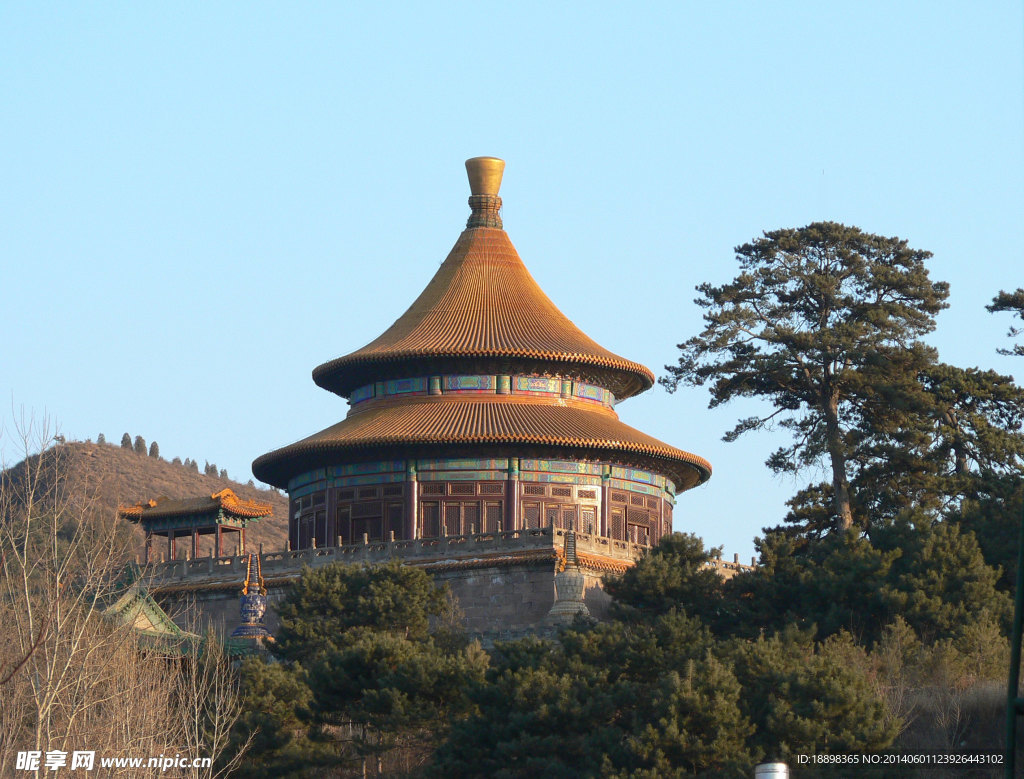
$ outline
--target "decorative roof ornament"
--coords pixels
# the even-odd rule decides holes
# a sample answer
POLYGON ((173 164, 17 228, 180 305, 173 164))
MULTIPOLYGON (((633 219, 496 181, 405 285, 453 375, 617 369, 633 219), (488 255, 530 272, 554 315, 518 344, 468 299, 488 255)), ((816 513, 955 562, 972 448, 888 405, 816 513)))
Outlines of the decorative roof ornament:
POLYGON ((231 638, 251 639, 260 642, 265 639, 273 639, 263 622, 267 607, 266 589, 261 571, 261 562, 258 554, 250 552, 248 556, 246 577, 241 594, 240 612, 241 622, 231 633, 231 638))
POLYGON ((472 212, 467 222, 467 229, 483 227, 487 228, 504 229, 500 214, 502 202, 498 195, 505 165, 503 160, 493 157, 475 157, 465 161, 465 163, 470 182, 471 194, 469 202, 472 212))

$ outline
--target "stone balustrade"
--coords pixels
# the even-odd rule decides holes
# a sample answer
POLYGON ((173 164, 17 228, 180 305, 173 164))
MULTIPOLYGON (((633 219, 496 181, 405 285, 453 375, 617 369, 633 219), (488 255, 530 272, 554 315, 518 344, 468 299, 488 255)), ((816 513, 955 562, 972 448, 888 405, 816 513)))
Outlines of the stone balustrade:
MULTIPOLYGON (((456 561, 494 555, 514 555, 518 553, 547 549, 564 549, 566 530, 550 528, 528 529, 496 533, 481 533, 410 540, 376 541, 339 546, 261 553, 260 558, 264 577, 271 579, 298 575, 304 566, 316 567, 334 562, 351 563, 381 563, 396 558, 413 565, 426 565, 438 561, 456 561)), ((174 560, 149 565, 146 572, 157 586, 193 582, 199 585, 205 581, 242 580, 246 575, 247 555, 174 560)), ((621 560, 636 560, 646 547, 603 537, 576 533, 576 551, 621 560)))
MULTIPOLYGON (((409 564, 427 566, 434 562, 467 560, 496 555, 510 555, 547 549, 564 551, 566 530, 548 527, 541 529, 526 529, 496 533, 481 533, 411 540, 375 541, 338 546, 262 553, 260 557, 263 574, 269 580, 296 577, 304 566, 317 567, 335 562, 376 564, 397 558, 409 564)), ((197 584, 243 580, 246 574, 247 555, 174 560, 151 564, 145 571, 154 585, 197 584)), ((638 544, 576 532, 576 552, 625 561, 638 559, 647 548, 638 544)), ((753 567, 714 558, 708 563, 726 578, 753 567)))

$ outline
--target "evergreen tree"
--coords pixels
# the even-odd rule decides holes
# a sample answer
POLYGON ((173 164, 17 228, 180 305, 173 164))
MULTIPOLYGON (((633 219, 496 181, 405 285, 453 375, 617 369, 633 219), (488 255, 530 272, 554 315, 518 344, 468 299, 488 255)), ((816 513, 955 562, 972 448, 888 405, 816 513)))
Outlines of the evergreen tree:
POLYGON ((848 662, 849 654, 865 654, 845 633, 822 644, 815 644, 808 634, 791 629, 767 638, 761 636, 755 641, 732 641, 730 647, 736 676, 743 690, 739 705, 744 715, 756 726, 748 743, 767 759, 792 762, 796 755, 825 754, 878 753, 892 744, 903 724, 887 717, 884 703, 866 676, 848 662))
MULTIPOLYGON (((1024 320, 1024 288, 1019 288, 1013 292, 1000 291, 994 299, 992 304, 986 307, 989 312, 1010 312, 1016 317, 1024 320)), ((1024 356, 1024 344, 1014 344, 1013 350, 998 349, 999 354, 1024 356)), ((1008 332, 1008 337, 1018 337, 1024 330, 1011 325, 1008 332)))
POLYGON ((106 441, 105 437, 103 433, 99 433, 97 437, 97 444, 101 445, 105 445, 106 441))
MULTIPOLYGON (((404 567, 396 561, 382 566, 346 566, 337 564, 306 571, 278 608, 281 623, 272 650, 288 673, 295 673, 307 688, 302 709, 295 714, 322 748, 320 754, 326 762, 380 756, 399 745, 426 755, 434 749, 447 731, 447 722, 465 710, 467 685, 481 682, 488 657, 476 643, 470 643, 458 632, 439 630, 432 635, 428 630, 431 618, 442 617, 447 607, 445 594, 422 569, 404 567), (352 724, 342 734, 329 728, 340 723, 352 724)), ((276 759, 280 758, 287 741, 279 731, 272 731, 276 759)))
POLYGON ((129 434, 127 432, 123 434, 121 441, 121 448, 128 449, 132 449, 132 440, 129 434))
POLYGON ((149 456, 155 458, 160 458, 159 447, 156 441, 154 441, 150 444, 149 451, 149 456))
POLYGON ((146 455, 147 451, 146 443, 143 437, 137 435, 134 442, 134 450, 136 454, 142 455, 146 455))
POLYGON ((220 469, 219 476, 220 478, 224 480, 228 480, 228 473, 226 469, 220 469))
POLYGON ((628 607, 632 615, 654 617, 679 609, 712 623, 722 608, 723 579, 709 564, 712 555, 704 549, 702 539, 692 534, 674 533, 663 538, 632 567, 619 577, 605 577, 604 590, 612 596, 619 607, 628 607))
POLYGON ((739 397, 764 398, 775 408, 768 414, 741 420, 724 438, 732 441, 744 433, 776 424, 793 432, 793 443, 773 454, 767 464, 777 472, 797 472, 825 465, 830 473, 830 517, 835 528, 846 529, 855 524, 850 484, 859 438, 856 429, 881 424, 893 427, 901 396, 919 392, 916 375, 934 361, 934 352, 915 339, 934 329, 934 315, 944 307, 949 285, 930 282, 924 263, 931 253, 910 249, 904 240, 871 235, 850 227, 826 221, 798 229, 774 231, 736 249, 742 274, 721 288, 703 283, 697 303, 706 310, 704 331, 679 346, 682 355, 662 381, 671 392, 681 383, 699 386, 711 382, 711 408, 739 397))
POLYGON ((197 461, 193 460, 189 463, 189 467, 193 472, 197 473, 199 472, 198 465, 197 461))
POLYGON ((177 456, 176 456, 172 459, 171 464, 179 466, 183 465, 181 458, 177 456))

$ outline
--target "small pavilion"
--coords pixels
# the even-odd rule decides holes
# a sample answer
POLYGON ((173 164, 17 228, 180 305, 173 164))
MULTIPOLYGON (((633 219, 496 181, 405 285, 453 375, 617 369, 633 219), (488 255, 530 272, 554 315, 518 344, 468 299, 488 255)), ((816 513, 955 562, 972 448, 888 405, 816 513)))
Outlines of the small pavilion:
POLYGON ((221 557, 224 549, 224 533, 236 533, 237 554, 245 554, 245 530, 248 523, 272 515, 272 506, 268 503, 239 499, 231 489, 225 489, 206 497, 190 498, 175 500, 163 496, 131 506, 118 507, 118 516, 129 521, 141 524, 145 534, 145 563, 151 563, 153 536, 161 536, 167 538, 167 559, 176 559, 178 540, 183 538, 191 540, 191 557, 196 558, 199 536, 214 535, 214 556, 221 557))

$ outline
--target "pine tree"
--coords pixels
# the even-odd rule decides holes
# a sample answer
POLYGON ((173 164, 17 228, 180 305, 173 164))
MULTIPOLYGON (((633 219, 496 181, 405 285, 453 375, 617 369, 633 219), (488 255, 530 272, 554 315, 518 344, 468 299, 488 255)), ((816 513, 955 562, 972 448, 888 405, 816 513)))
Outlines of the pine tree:
POLYGON ((228 473, 226 469, 221 469, 219 473, 219 477, 224 480, 228 480, 228 473))
MULTIPOLYGON (((1011 312, 1018 318, 1024 320, 1024 288, 1019 288, 1010 294, 1002 290, 993 300, 993 304, 986 307, 989 312, 1011 312)), ((1024 344, 1014 344, 1013 350, 998 349, 998 354, 1024 356, 1024 344)), ((1024 332, 1024 328, 1015 327, 1011 325, 1008 331, 1008 337, 1015 337, 1024 332)))
POLYGON ((156 441, 154 441, 150 444, 149 451, 149 456, 153 458, 160 458, 159 447, 156 441))
POLYGON ((101 445, 105 445, 106 444, 106 440, 104 435, 105 434, 101 433, 97 436, 97 444, 101 445))
POLYGON ((190 463, 189 467, 193 472, 197 473, 199 472, 198 465, 197 461, 193 460, 190 463))
POLYGON ((183 465, 181 458, 177 456, 176 456, 172 459, 171 464, 179 466, 183 465))
POLYGON ((921 393, 915 377, 935 360, 935 352, 916 339, 934 329, 934 315, 947 306, 948 284, 931 282, 924 264, 931 253, 908 248, 906 241, 867 234, 856 228, 826 221, 798 229, 774 231, 735 249, 742 273, 724 286, 700 285, 697 304, 706 310, 704 332, 679 345, 682 355, 661 382, 672 392, 682 383, 697 386, 710 382, 711 408, 745 396, 768 400, 774 409, 765 415, 743 419, 724 438, 732 442, 743 433, 776 425, 791 431, 794 443, 775 452, 766 463, 775 471, 794 473, 826 467, 830 473, 831 522, 840 530, 854 525, 850 480, 855 470, 860 428, 886 424, 892 428, 904 395, 921 393))
POLYGON ((130 436, 127 432, 123 434, 121 441, 121 448, 128 449, 132 449, 132 441, 130 436))
POLYGON ((136 454, 142 455, 146 455, 147 451, 146 443, 144 439, 140 436, 136 436, 134 443, 134 450, 136 454))

